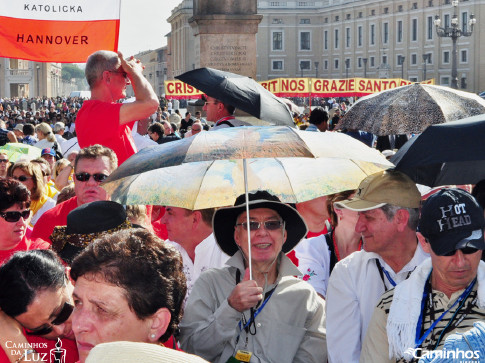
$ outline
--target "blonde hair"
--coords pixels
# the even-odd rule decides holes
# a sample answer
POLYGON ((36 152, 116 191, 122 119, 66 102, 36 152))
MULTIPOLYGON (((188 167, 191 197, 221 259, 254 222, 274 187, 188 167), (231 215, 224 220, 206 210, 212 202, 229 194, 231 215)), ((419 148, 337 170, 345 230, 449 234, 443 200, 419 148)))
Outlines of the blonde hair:
POLYGON ((14 170, 19 169, 30 175, 32 178, 34 185, 33 189, 30 191, 31 195, 31 200, 35 201, 40 199, 40 198, 45 192, 45 188, 44 179, 41 167, 38 163, 35 163, 27 161, 21 161, 23 162, 18 162, 14 164, 9 171, 9 176, 13 176, 14 170))
POLYGON ((35 132, 39 131, 43 134, 44 134, 48 142, 55 142, 56 140, 52 129, 48 123, 42 122, 35 127, 35 132))
POLYGON ((54 169, 52 172, 52 179, 55 180, 59 174, 66 166, 70 164, 69 160, 63 158, 55 162, 54 169))

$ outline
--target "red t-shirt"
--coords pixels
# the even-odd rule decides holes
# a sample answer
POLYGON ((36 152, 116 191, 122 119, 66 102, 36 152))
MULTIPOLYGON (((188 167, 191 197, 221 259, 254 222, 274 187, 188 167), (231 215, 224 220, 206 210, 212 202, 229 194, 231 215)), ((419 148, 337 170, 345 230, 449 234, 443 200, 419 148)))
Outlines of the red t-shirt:
POLYGON ((0 266, 5 261, 11 257, 15 252, 20 251, 25 251, 39 249, 46 249, 50 248, 50 244, 42 239, 31 240, 24 236, 20 243, 14 248, 9 250, 0 250, 0 266))
POLYGON ((111 103, 94 100, 90 100, 84 102, 78 113, 76 120, 75 127, 79 145, 82 148, 96 144, 100 144, 110 148, 115 152, 118 158, 118 165, 121 165, 124 161, 137 152, 136 146, 131 133, 131 129, 135 121, 120 126, 120 109, 123 104, 117 103, 111 103))
POLYGON ((67 215, 74 209, 78 207, 77 197, 73 197, 57 205, 53 208, 44 213, 39 219, 35 225, 31 237, 33 239, 40 238, 51 243, 50 236, 56 226, 63 226, 67 225, 67 215))
MULTIPOLYGON (((56 348, 55 345, 58 342, 54 340, 49 340, 41 337, 28 335, 27 336, 24 331, 24 336, 26 337, 28 342, 32 344, 32 348, 37 352, 28 356, 28 359, 34 362, 39 361, 54 362, 54 358, 50 358, 50 351, 56 348)), ((66 339, 61 339, 62 346, 59 348, 65 349, 64 360, 61 362, 70 363, 76 363, 79 359, 78 350, 74 340, 66 339)), ((14 347, 12 342, 10 343, 9 348, 14 355, 19 356, 24 353, 27 348, 23 347, 14 347)), ((2 348, 0 348, 0 363, 10 363, 10 362, 2 348)))

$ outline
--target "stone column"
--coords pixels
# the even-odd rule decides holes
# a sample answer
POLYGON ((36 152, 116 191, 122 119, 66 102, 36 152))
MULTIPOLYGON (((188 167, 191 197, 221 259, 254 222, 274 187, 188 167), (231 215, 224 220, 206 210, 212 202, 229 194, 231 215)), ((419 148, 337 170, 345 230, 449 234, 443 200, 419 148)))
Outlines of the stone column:
POLYGON ((256 34, 258 30, 258 25, 262 19, 262 15, 257 15, 257 0, 194 0, 194 16, 188 21, 194 30, 195 40, 195 48, 196 68, 203 67, 208 67, 231 72, 255 78, 257 69, 256 56, 256 34))

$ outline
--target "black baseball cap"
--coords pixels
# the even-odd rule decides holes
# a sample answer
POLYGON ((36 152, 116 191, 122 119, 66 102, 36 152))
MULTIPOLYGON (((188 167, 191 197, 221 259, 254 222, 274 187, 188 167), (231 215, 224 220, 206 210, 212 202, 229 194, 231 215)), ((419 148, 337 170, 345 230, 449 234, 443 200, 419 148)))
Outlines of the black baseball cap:
POLYGON ((472 195, 461 189, 448 188, 440 191, 427 199, 422 208, 418 229, 421 234, 427 239, 430 244, 433 251, 436 255, 442 256, 459 249, 467 247, 475 248, 481 250, 485 250, 485 244, 483 230, 485 226, 485 219, 483 210, 472 195))

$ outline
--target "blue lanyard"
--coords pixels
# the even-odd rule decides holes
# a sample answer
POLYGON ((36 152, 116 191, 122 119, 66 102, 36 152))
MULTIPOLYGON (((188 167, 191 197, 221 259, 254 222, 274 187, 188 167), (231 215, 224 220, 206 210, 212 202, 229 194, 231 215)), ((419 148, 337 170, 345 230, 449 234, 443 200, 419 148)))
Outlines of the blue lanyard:
POLYGON ((268 301, 270 299, 276 288, 277 287, 273 288, 267 297, 263 302, 259 308, 255 311, 254 315, 250 317, 250 318, 242 328, 241 319, 238 324, 241 333, 242 329, 246 329, 256 317, 263 309, 268 301))
POLYGON ((383 275, 383 273, 394 288, 396 285, 396 283, 392 278, 387 270, 383 268, 379 260, 377 258, 375 261, 383 282, 385 291, 387 291, 387 287, 384 280, 383 275))
POLYGON ((431 274, 431 271, 424 288, 422 301, 421 306, 421 310, 416 330, 415 344, 415 348, 418 348, 441 320, 453 307, 459 303, 468 296, 472 289, 476 281, 476 278, 470 283, 466 289, 460 296, 453 304, 453 305, 441 314, 420 338, 424 315, 425 306, 428 295, 431 293, 431 287, 429 282, 431 274))

